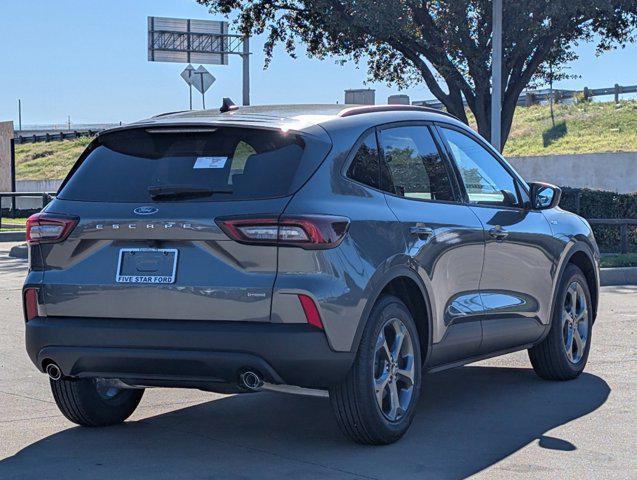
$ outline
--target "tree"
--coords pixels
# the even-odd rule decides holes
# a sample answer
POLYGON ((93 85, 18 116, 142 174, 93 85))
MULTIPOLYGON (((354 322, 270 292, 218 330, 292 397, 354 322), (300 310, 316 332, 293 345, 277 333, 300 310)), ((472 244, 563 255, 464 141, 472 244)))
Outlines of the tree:
MULTIPOLYGON (((320 58, 335 56, 342 60, 367 61, 369 79, 404 88, 411 84, 424 81, 434 96, 442 102, 450 113, 467 122, 463 98, 476 119, 478 132, 490 139, 491 63, 492 0, 196 0, 201 4, 209 6, 211 12, 229 15, 238 10, 237 24, 243 34, 268 34, 265 49, 267 66, 276 44, 282 44, 290 55, 295 56, 296 46, 299 41, 305 44, 309 55, 320 58)), ((547 61, 550 56, 553 79, 559 67, 555 60, 574 58, 573 47, 578 41, 597 41, 597 52, 602 52, 634 40, 637 26, 637 0, 503 0, 503 40, 502 145, 506 142, 519 95, 531 81, 547 77, 547 61)))

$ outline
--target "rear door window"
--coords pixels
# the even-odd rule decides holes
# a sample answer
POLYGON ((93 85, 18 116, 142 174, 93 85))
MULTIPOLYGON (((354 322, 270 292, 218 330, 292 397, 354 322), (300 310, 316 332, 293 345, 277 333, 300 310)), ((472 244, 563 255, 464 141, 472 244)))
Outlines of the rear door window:
POLYGON ((380 133, 380 141, 382 153, 382 162, 386 167, 382 167, 383 189, 389 192, 400 196, 422 200, 455 201, 455 194, 452 185, 450 168, 446 160, 441 156, 430 132, 427 126, 406 126, 383 129, 380 133))
POLYGON ((325 156, 329 148, 316 140, 308 140, 314 147, 308 149, 308 141, 300 135, 272 130, 223 127, 184 130, 167 129, 137 129, 112 132, 99 137, 96 146, 84 159, 76 165, 60 190, 58 197, 67 200, 110 202, 147 202, 159 199, 156 192, 196 192, 189 196, 163 196, 162 200, 217 201, 272 198, 291 195, 311 176, 325 156))

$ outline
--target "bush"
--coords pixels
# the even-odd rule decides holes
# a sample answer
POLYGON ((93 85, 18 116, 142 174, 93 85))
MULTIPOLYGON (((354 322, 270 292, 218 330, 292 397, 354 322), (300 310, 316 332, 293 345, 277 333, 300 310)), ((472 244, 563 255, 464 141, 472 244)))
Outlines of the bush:
MULTIPOLYGON (((560 203, 561 208, 578 214, 587 219, 596 218, 600 219, 607 218, 628 218, 633 219, 637 218, 637 193, 625 194, 598 190, 582 189, 576 189, 562 186, 562 197, 560 203)), ((620 227, 616 225, 593 225, 593 230, 601 252, 617 252, 620 244, 620 227)), ((633 226, 629 226, 629 251, 637 251, 637 229, 633 226)))
POLYGON ((581 189, 562 187, 562 197, 559 205, 564 209, 578 214, 586 218, 637 218, 637 193, 623 194, 599 190, 581 189), (577 198, 579 195, 579 210, 577 207, 577 198))

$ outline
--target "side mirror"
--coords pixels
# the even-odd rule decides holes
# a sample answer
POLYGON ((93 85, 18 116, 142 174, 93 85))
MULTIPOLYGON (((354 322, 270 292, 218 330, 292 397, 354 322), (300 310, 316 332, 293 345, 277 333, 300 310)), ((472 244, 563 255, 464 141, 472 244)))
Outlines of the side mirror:
POLYGON ((560 188, 551 184, 538 182, 530 183, 530 197, 532 208, 537 210, 550 209, 556 207, 560 201, 562 192, 560 188))

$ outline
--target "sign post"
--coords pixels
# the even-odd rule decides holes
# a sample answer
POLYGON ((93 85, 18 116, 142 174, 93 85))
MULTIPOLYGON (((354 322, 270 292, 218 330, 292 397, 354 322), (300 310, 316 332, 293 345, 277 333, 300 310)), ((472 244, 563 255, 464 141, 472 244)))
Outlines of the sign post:
POLYGON ((189 109, 191 110, 193 109, 192 104, 192 80, 193 72, 195 71, 194 67, 190 64, 188 64, 188 66, 182 71, 181 76, 188 85, 189 87, 189 109))
POLYGON ((249 56, 249 37, 228 33, 228 22, 217 21, 154 17, 148 17, 148 61, 183 63, 189 64, 196 62, 208 65, 228 65, 228 55, 238 55, 242 57, 243 63, 243 105, 250 105, 249 56))
POLYGON ((202 94, 202 106, 205 111, 205 93, 212 85, 216 81, 215 77, 202 66, 199 66, 193 73, 191 84, 196 89, 202 94))

